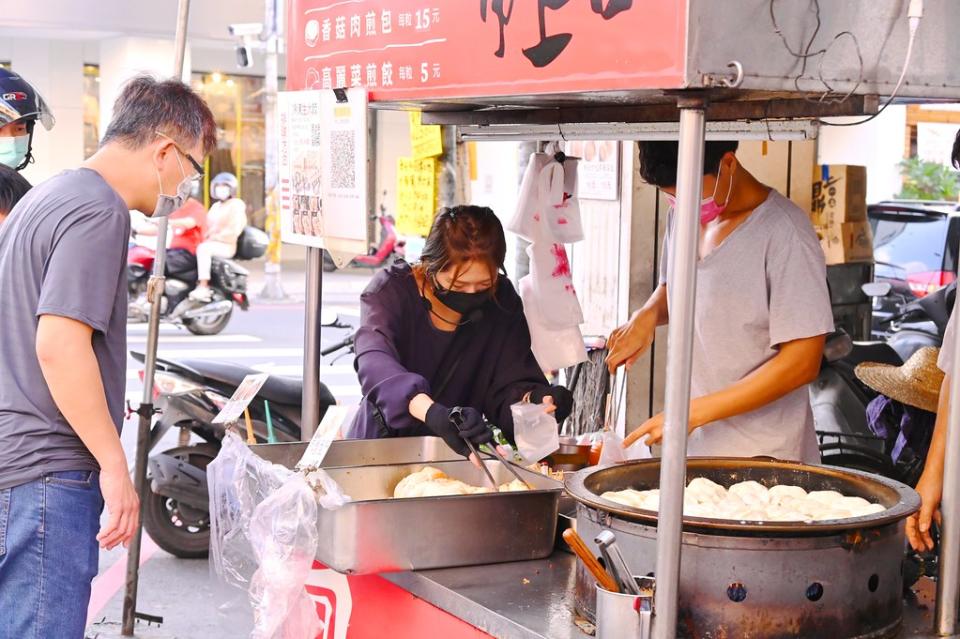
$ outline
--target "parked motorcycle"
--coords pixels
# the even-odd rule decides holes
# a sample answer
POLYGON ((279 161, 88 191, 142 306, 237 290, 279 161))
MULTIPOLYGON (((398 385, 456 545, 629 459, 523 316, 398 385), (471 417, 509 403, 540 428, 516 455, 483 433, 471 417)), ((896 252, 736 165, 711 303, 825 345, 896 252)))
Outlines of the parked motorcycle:
MULTIPOLYGON (((375 217, 380 223, 380 242, 378 246, 371 246, 368 254, 356 257, 349 264, 346 268, 365 268, 376 269, 392 265, 395 261, 405 259, 405 241, 399 239, 396 230, 394 217, 386 214, 382 205, 380 215, 375 217)), ((323 257, 323 268, 325 272, 333 272, 337 267, 328 253, 324 250, 323 257)))
MULTIPOLYGON (((930 346, 939 347, 955 300, 956 288, 955 282, 923 298, 910 301, 884 322, 887 340, 874 342, 853 342, 845 333, 839 332, 828 337, 820 373, 816 381, 810 385, 810 395, 823 463, 868 471, 909 483, 914 479, 915 469, 905 476, 903 468, 897 468, 891 460, 889 449, 892 443, 878 437, 871 432, 867 423, 866 406, 878 395, 855 376, 856 365, 865 362, 875 362, 899 366, 920 348, 930 346)), ((888 283, 872 283, 864 286, 864 291, 869 297, 882 298, 889 294, 888 283)))
MULTIPOLYGON (((192 333, 199 335, 216 335, 229 324, 235 304, 245 311, 250 307, 247 294, 247 280, 249 272, 231 260, 217 257, 212 260, 210 286, 213 298, 207 303, 189 299, 189 294, 197 285, 196 258, 185 250, 168 251, 165 285, 161 303, 161 320, 184 326, 192 333)), ((151 306, 147 298, 147 286, 152 272, 155 251, 137 245, 129 250, 127 267, 129 303, 128 308, 128 321, 145 322, 149 318, 151 306)), ((238 239, 235 260, 250 260, 260 257, 265 253, 270 238, 256 227, 247 227, 238 239)))
MULTIPOLYGON (((219 452, 226 425, 211 423, 246 376, 260 372, 240 365, 202 360, 175 361, 158 359, 155 373, 154 400, 160 414, 151 430, 149 442, 150 451, 173 427, 182 430, 181 445, 149 457, 148 470, 151 492, 144 500, 144 527, 159 547, 180 558, 205 558, 209 550, 209 504, 206 468, 219 452), (202 442, 186 446, 190 434, 196 435, 202 442)), ((260 443, 268 443, 267 401, 274 435, 277 442, 295 442, 301 439, 300 417, 303 388, 302 379, 271 375, 248 407, 256 440, 260 443)), ((325 385, 320 383, 321 418, 336 400, 325 385)), ((323 356, 353 346, 353 334, 348 338, 322 351, 323 356)), ((324 322, 324 326, 344 328, 348 327, 336 319, 324 322)), ((137 361, 144 362, 143 354, 130 352, 137 361)))

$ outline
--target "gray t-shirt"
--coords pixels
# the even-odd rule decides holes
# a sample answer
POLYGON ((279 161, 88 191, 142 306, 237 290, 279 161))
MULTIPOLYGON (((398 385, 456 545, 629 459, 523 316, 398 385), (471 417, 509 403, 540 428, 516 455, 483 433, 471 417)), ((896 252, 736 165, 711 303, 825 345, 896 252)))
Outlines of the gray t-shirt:
POLYGON ((939 353, 937 364, 941 371, 948 375, 953 375, 953 357, 955 345, 957 305, 955 305, 947 325, 939 353))
MULTIPOLYGON (((712 252, 698 263, 691 388, 693 398, 716 392, 747 376, 776 355, 778 345, 794 340, 822 335, 834 330, 827 283, 824 256, 810 221, 799 207, 772 189, 768 198, 712 252)), ((819 464, 819 452, 806 386, 758 409, 698 428, 688 439, 689 456, 727 456, 744 457, 764 455, 819 464)), ((675 215, 670 215, 659 276, 661 284, 669 283, 668 263, 675 215)))
POLYGON ((42 374, 35 347, 39 316, 54 315, 78 320, 94 329, 92 344, 98 361, 110 414, 119 431, 123 420, 126 350, 126 263, 130 221, 127 205, 99 174, 86 168, 62 173, 37 186, 20 201, 0 229, 0 324, 3 328, 0 349, 0 489, 24 484, 52 471, 75 470, 99 470, 96 461, 58 410, 42 374))

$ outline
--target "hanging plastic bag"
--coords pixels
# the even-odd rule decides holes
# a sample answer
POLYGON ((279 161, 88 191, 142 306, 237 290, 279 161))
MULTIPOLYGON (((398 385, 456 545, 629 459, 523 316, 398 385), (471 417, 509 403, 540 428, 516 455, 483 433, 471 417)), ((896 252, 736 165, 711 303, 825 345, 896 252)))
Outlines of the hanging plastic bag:
POLYGON ((542 370, 553 371, 572 366, 588 358, 579 326, 555 329, 547 325, 542 316, 538 302, 533 294, 533 281, 530 275, 521 278, 518 284, 531 339, 531 347, 537 361, 542 370))
MULTIPOLYGON (((253 627, 251 635, 254 639, 295 639, 317 636, 323 629, 314 604, 304 588, 317 550, 317 495, 302 475, 257 457, 234 432, 227 432, 219 456, 207 467, 210 501, 210 547, 211 569, 224 587, 225 601, 219 607, 220 616, 238 637, 238 627, 253 627)), ((348 499, 343 493, 339 491, 339 499, 348 499)))
POLYGON ((553 415, 546 412, 541 404, 523 403, 517 403, 510 406, 514 425, 514 436, 517 446, 517 451, 527 464, 536 463, 556 451, 560 446, 557 422, 553 415))
POLYGON ((577 159, 569 158, 562 163, 557 162, 552 154, 544 153, 531 154, 521 183, 516 211, 508 226, 509 230, 532 242, 567 243, 583 240, 583 231, 577 189, 577 159))
POLYGON ((540 170, 537 181, 541 217, 547 222, 548 238, 552 242, 567 243, 577 242, 584 239, 580 209, 577 194, 577 181, 578 159, 568 158, 562 163, 551 159, 540 170))
POLYGON ((544 325, 554 329, 562 329, 581 325, 584 321, 583 312, 573 282, 568 254, 563 244, 551 244, 535 243, 527 247, 526 251, 530 259, 530 276, 533 287, 532 294, 538 306, 544 325))

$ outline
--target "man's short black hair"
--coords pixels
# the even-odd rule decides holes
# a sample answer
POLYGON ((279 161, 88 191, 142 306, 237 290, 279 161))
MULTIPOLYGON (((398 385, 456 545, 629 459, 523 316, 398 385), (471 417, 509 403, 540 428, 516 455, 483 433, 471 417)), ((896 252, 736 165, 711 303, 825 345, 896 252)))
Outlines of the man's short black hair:
MULTIPOLYGON (((641 179, 649 184, 659 187, 675 187, 677 180, 677 168, 679 143, 674 141, 644 141, 638 143, 638 147, 641 179)), ((735 152, 738 148, 738 141, 717 141, 706 143, 704 158, 704 175, 711 174, 716 176, 722 158, 726 153, 735 152)))
POLYGON ((187 150, 199 141, 206 156, 216 147, 216 125, 214 117, 204 100, 186 84, 172 79, 160 81, 148 76, 138 76, 129 81, 116 100, 112 119, 101 142, 101 146, 113 142, 119 142, 133 149, 139 149, 155 140, 158 132, 165 134, 187 150))
POLYGON ((16 204, 31 188, 31 184, 17 171, 5 165, 0 164, 0 214, 8 214, 16 204))

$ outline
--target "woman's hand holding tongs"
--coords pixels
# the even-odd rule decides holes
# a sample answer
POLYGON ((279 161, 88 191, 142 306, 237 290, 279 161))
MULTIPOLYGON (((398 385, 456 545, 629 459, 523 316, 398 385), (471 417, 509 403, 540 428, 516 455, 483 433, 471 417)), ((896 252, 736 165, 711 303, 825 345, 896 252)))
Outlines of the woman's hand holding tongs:
POLYGON ((467 444, 468 440, 478 447, 483 444, 493 442, 493 432, 485 421, 481 412, 469 407, 451 409, 441 404, 435 402, 427 412, 425 424, 434 434, 442 438, 452 450, 465 457, 472 457, 471 452, 467 444), (460 421, 459 427, 454 421, 455 417, 460 421))

